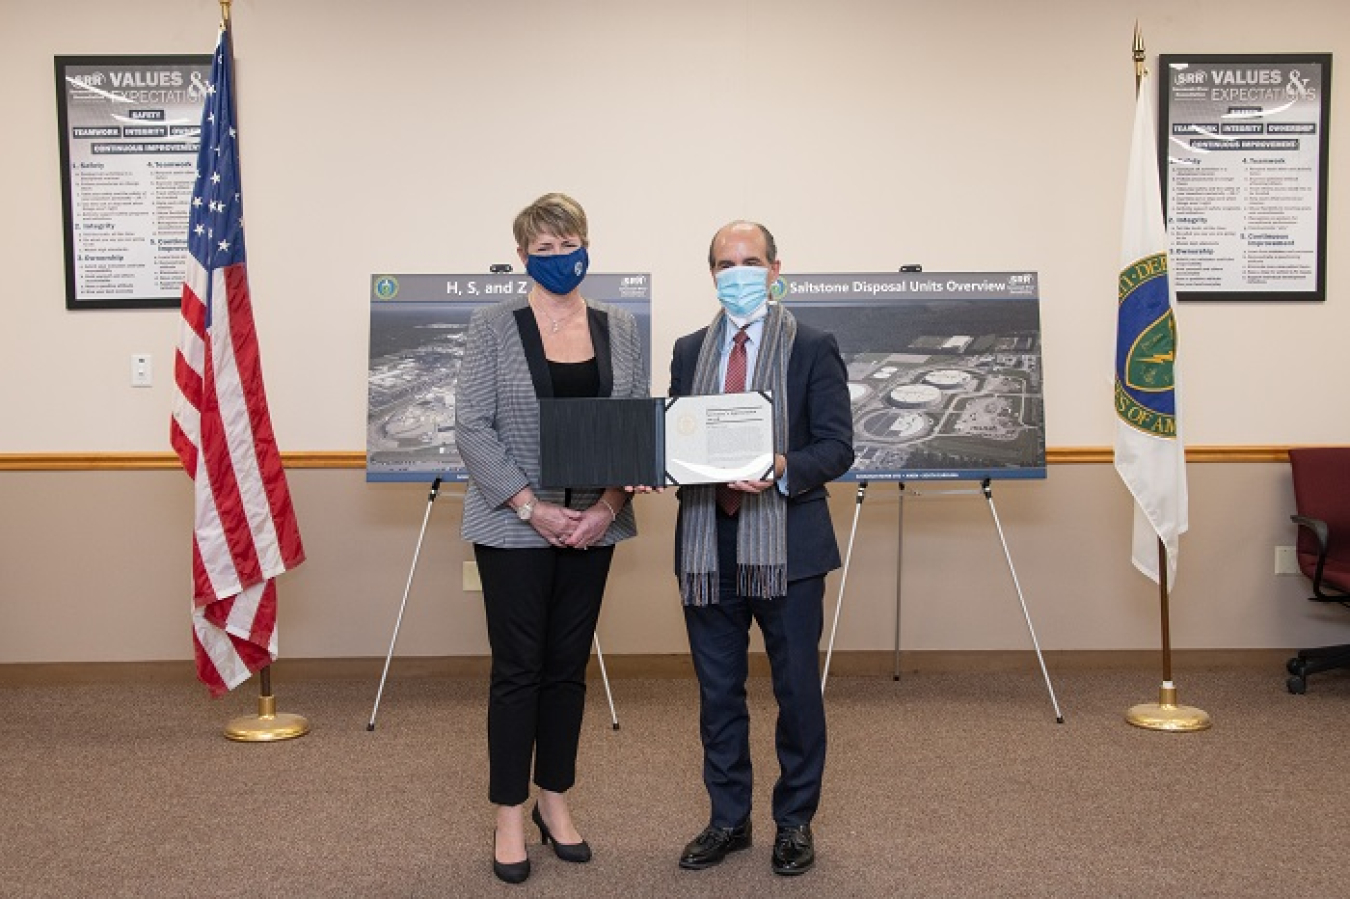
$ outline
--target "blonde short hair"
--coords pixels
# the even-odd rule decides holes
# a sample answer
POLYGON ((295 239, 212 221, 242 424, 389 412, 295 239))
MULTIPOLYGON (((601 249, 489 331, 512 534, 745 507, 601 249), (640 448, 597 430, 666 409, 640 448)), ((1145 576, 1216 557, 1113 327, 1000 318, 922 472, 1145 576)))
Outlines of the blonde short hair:
POLYGON ((555 192, 543 195, 524 209, 516 217, 512 228, 517 246, 525 250, 541 233, 548 233, 558 237, 576 236, 584 247, 589 245, 588 226, 585 211, 577 201, 567 195, 555 192))

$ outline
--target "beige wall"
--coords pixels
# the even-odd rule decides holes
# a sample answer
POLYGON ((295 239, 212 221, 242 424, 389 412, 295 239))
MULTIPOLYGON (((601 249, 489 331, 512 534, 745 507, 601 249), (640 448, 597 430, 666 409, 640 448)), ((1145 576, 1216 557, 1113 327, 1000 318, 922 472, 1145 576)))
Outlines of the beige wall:
MULTIPOLYGON (((592 214, 595 269, 654 273, 654 391, 664 390, 667 353, 675 337, 706 322, 714 308, 701 262, 711 230, 729 217, 759 217, 776 230, 787 271, 870 271, 921 261, 929 270, 1028 268, 1042 273, 1048 443, 1103 448, 1113 439, 1109 381, 1121 202, 1133 89, 1129 45, 1137 16, 1151 53, 1350 50, 1350 5, 1314 0, 1268 26, 1269 3, 1074 0, 924 4, 874 0, 510 3, 391 0, 383 3, 235 0, 234 9, 252 283, 277 434, 286 452, 354 452, 363 449, 369 275, 384 271, 476 271, 513 256, 508 223, 515 210, 545 189, 574 192, 592 214)), ((171 311, 65 311, 52 55, 209 52, 218 5, 207 0, 128 1, 0 2, 0 120, 5 121, 0 223, 0 310, 0 463, 4 454, 165 452, 176 314, 171 311), (128 387, 129 356, 154 354, 156 386, 128 387)), ((174 471, 0 472, 0 662, 186 658, 188 482, 174 471)), ((1179 309, 1187 441, 1217 447, 1350 442, 1350 424, 1336 395, 1350 313, 1339 254, 1350 220, 1347 144, 1332 131, 1329 298, 1323 305, 1188 304, 1179 309)), ((998 507, 1044 647, 1069 649, 1155 647, 1156 599, 1125 559, 1129 503, 1109 465, 1052 465, 1048 481, 997 485, 998 507)), ((1287 469, 1283 464, 1192 464, 1192 532, 1185 540, 1174 611, 1175 643, 1188 647, 1279 647, 1347 635, 1337 613, 1300 602, 1301 579, 1272 576, 1272 546, 1293 541, 1287 469)), ((282 653, 293 656, 383 655, 425 506, 425 486, 365 485, 360 470, 301 470, 291 473, 311 561, 282 581, 282 653)), ((983 501, 936 497, 906 502, 903 630, 907 648, 1024 648, 1027 637, 983 501)), ((643 501, 644 536, 620 553, 600 636, 612 652, 675 653, 684 645, 669 567, 670 497, 643 501)), ((485 651, 478 597, 461 593, 455 501, 439 502, 399 648, 408 655, 473 654, 485 651)), ((839 648, 886 649, 893 636, 896 488, 875 486, 863 512, 839 648)), ((853 517, 852 487, 840 487, 834 503, 842 537, 853 517)), ((1347 91, 1334 86, 1331 127, 1347 121, 1347 91)))
MULTIPOLYGON (((181 473, 162 471, 99 473, 4 472, 0 477, 0 543, 6 550, 0 574, 0 663, 179 659, 190 656, 187 588, 191 490, 181 473)), ((1151 649, 1159 646, 1157 590, 1128 563, 1129 501, 1110 465, 1055 465, 1045 482, 995 483, 994 501, 1038 636, 1045 650, 1151 649)), ((1350 639, 1350 615, 1302 601, 1306 580, 1273 576, 1273 546, 1293 540, 1291 489, 1284 464, 1192 464, 1190 468, 1192 531, 1183 539, 1180 572, 1172 597, 1173 643, 1179 649, 1277 648, 1350 639)), ((280 580, 282 656, 293 658, 381 657, 386 653, 427 503, 423 485, 365 485, 361 471, 299 470, 290 477, 310 559, 280 580)), ((904 500, 901 644, 907 650, 1022 650, 1031 645, 987 504, 980 496, 928 496, 904 500)), ((673 497, 640 499, 641 537, 620 547, 598 632, 607 654, 681 654, 687 650, 671 566, 673 497)), ((461 564, 472 556, 458 537, 458 501, 444 492, 433 509, 397 647, 400 657, 486 654, 481 595, 461 590, 461 564)), ((871 485, 862 508, 836 651, 887 650, 893 646, 900 505, 895 485, 871 485)), ((833 489, 836 527, 846 546, 855 508, 853 487, 839 484, 833 489)), ((840 585, 837 573, 829 580, 827 613, 832 614, 840 585)))

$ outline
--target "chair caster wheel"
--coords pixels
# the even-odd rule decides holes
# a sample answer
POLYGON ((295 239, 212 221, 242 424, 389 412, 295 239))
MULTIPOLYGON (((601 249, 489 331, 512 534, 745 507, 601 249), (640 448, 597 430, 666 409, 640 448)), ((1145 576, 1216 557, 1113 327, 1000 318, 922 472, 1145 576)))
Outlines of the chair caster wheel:
POLYGON ((1297 657, 1291 657, 1286 663, 1286 670, 1291 675, 1302 675, 1302 660, 1297 657))
POLYGON ((1292 676, 1287 679, 1286 683, 1289 693, 1297 695, 1301 695, 1306 693, 1306 678, 1299 676, 1292 676))

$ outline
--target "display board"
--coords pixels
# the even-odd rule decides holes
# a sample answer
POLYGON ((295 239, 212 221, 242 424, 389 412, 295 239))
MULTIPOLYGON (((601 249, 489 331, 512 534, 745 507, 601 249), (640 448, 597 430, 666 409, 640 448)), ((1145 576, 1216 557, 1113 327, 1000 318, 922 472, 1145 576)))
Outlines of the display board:
POLYGON ((1044 404, 1037 272, 902 272, 896 273, 783 275, 774 286, 774 295, 803 323, 834 334, 847 365, 853 413, 856 462, 843 481, 1045 478, 1044 404))
MULTIPOLYGON (((455 442, 455 395, 471 314, 480 307, 527 294, 533 282, 521 274, 380 274, 371 276, 366 471, 368 481, 465 481, 468 477, 455 442)), ((579 289, 584 297, 613 304, 633 314, 638 323, 649 379, 651 352, 651 277, 644 273, 596 274, 589 274, 579 289)))

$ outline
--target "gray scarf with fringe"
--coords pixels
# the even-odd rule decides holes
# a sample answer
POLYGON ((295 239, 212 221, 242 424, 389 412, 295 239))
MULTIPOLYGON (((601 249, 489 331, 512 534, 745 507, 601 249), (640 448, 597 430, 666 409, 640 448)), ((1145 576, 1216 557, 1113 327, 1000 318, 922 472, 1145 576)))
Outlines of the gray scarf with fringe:
MULTIPOLYGON (((737 591, 744 596, 767 599, 787 594, 786 510, 784 497, 775 485, 757 494, 746 493, 737 516, 737 591)), ((680 592, 685 605, 702 606, 717 603, 719 583, 715 486, 710 484, 682 487, 683 529, 682 554, 679 563, 680 592)), ((796 320, 786 309, 775 303, 768 309, 749 389, 770 392, 773 398, 774 453, 786 453, 788 429, 786 391, 786 373, 796 333, 796 320)), ((691 391, 692 395, 718 394, 721 365, 721 347, 728 322, 725 312, 720 311, 709 328, 699 354, 691 391)))

